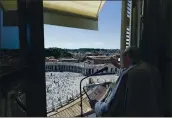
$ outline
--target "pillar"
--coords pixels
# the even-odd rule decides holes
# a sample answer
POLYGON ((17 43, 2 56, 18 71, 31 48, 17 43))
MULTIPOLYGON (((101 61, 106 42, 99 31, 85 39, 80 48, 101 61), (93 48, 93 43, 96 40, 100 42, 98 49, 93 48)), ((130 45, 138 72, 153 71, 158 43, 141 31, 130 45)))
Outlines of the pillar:
POLYGON ((136 1, 132 1, 132 5, 131 10, 132 11, 131 14, 131 30, 130 45, 133 46, 137 46, 137 41, 138 31, 137 33, 138 25, 138 9, 139 9, 137 4, 139 0, 138 0, 136 4, 136 1))
MULTIPOLYGON (((45 72, 45 67, 44 46, 44 33, 43 26, 44 28, 43 21, 43 1, 39 0, 16 0, 18 1, 19 15, 19 24, 21 24, 20 29, 19 27, 20 41, 25 43, 27 39, 28 43, 28 49, 26 53, 28 57, 28 76, 26 79, 26 99, 27 117, 45 117, 47 116, 46 105, 46 93, 45 72), (26 38, 22 37, 22 34, 24 34, 26 38), (24 30, 22 28, 23 26, 24 30)), ((24 43, 22 43, 20 46, 24 45, 24 43)))
POLYGON ((122 0, 122 5, 121 20, 121 33, 120 48, 120 63, 123 68, 123 56, 122 55, 126 47, 126 25, 127 21, 126 23, 127 14, 126 16, 127 10, 127 0, 122 0))

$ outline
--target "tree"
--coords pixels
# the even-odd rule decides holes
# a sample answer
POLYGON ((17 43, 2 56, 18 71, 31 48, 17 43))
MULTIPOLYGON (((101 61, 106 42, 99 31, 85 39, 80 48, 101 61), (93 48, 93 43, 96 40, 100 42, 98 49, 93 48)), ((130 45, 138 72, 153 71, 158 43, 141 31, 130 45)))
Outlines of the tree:
POLYGON ((45 56, 47 57, 52 56, 56 58, 65 57, 71 58, 72 56, 72 54, 68 53, 66 49, 54 48, 48 48, 46 49, 45 50, 45 56))

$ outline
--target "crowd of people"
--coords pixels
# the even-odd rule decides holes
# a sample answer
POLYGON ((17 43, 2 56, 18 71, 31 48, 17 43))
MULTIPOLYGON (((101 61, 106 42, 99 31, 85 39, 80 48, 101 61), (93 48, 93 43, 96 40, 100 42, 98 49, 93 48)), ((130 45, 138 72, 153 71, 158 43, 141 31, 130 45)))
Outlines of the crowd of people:
MULTIPOLYGON (((83 75, 79 73, 65 72, 46 72, 46 88, 47 106, 47 110, 49 111, 53 111, 53 110, 58 108, 68 103, 78 97, 80 93, 79 89, 80 81, 84 76, 83 75)), ((99 83, 106 81, 112 81, 113 78, 113 81, 115 77, 114 76, 116 75, 103 75, 101 76, 97 76, 91 77, 94 83, 98 82, 99 83)), ((89 84, 89 79, 85 80, 84 80, 82 84, 82 87, 88 84, 89 84)))

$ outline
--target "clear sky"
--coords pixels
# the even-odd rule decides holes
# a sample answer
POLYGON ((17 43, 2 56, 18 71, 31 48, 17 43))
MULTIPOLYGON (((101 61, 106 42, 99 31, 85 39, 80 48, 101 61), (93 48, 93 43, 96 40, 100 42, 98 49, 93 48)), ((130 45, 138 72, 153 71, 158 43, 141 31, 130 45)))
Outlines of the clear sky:
POLYGON ((121 17, 121 1, 106 1, 106 2, 103 8, 100 13, 99 18, 99 30, 97 31, 88 30, 72 28, 58 26, 48 25, 44 25, 45 48, 50 47, 69 48, 71 49, 84 48, 98 48, 115 49, 119 49, 120 45, 121 17))

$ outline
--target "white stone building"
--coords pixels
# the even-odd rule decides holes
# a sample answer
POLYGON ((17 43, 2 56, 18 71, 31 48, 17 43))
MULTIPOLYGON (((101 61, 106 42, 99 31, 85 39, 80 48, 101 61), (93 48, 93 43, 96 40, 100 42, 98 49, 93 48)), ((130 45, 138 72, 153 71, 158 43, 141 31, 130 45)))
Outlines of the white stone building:
POLYGON ((84 75, 90 75, 99 70, 105 67, 106 66, 108 66, 108 70, 105 72, 100 73, 102 74, 106 74, 115 73, 115 75, 118 71, 118 67, 117 69, 114 65, 110 64, 94 64, 82 63, 66 62, 45 62, 45 70, 46 72, 50 71, 55 72, 73 72, 82 73, 84 75))

